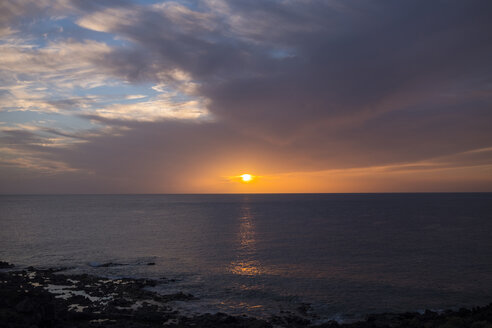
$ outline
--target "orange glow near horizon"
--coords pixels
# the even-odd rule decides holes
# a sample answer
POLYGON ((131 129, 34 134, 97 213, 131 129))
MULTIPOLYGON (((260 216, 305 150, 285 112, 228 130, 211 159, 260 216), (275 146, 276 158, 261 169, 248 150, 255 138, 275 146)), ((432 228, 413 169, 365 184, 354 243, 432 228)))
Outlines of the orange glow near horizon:
POLYGON ((254 173, 251 169, 252 165, 238 164, 229 166, 215 167, 208 170, 202 167, 189 177, 188 184, 179 192, 212 193, 344 193, 377 192, 434 192, 462 190, 466 191, 481 190, 485 191, 489 188, 492 177, 492 166, 490 165, 457 168, 437 166, 432 163, 414 163, 383 166, 375 166, 344 169, 337 169, 314 171, 300 171, 279 173, 267 167, 255 167, 254 173), (244 174, 251 176, 251 180, 243 179, 244 174), (462 181, 468 181, 469 185, 464 185, 462 181))

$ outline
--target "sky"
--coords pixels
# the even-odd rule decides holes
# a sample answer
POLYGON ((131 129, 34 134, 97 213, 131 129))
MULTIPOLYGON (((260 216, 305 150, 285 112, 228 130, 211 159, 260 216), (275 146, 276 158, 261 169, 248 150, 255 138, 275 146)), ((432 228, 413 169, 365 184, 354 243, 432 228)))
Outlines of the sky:
POLYGON ((52 0, 5 0, 0 2, 0 193, 134 193, 433 192, 492 191, 492 14, 492 0, 445 1, 277 0, 130 1, 52 0), (252 181, 241 181, 241 174, 252 174, 252 181))

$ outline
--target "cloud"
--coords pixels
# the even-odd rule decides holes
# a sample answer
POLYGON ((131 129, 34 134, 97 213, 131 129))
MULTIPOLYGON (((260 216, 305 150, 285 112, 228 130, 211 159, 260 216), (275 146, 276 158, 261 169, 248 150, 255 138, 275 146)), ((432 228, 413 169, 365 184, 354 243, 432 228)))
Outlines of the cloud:
POLYGON ((72 107, 76 103, 83 108, 84 104, 92 101, 90 97, 76 100, 62 99, 66 97, 73 97, 70 93, 75 88, 92 88, 110 83, 110 77, 106 75, 97 67, 93 65, 92 61, 110 51, 106 44, 89 40, 80 42, 72 41, 49 43, 43 47, 39 47, 25 40, 17 40, 0 44, 0 51, 2 55, 0 59, 1 72, 0 77, 3 93, 0 97, 0 110, 10 110, 52 112, 59 112, 62 104, 72 107))
POLYGON ((80 26, 88 29, 100 32, 109 32, 116 26, 122 26, 122 25, 130 27, 138 22, 132 16, 132 10, 125 8, 108 8, 102 11, 98 11, 91 14, 83 17, 78 20, 77 23, 80 26))
MULTIPOLYGON (((0 44, 2 52, 0 78, 3 88, 0 104, 4 110, 55 112, 84 118, 118 132, 85 135, 82 143, 47 151, 46 156, 104 179, 111 190, 127 192, 224 191, 237 190, 225 182, 199 177, 236 175, 245 170, 257 170, 258 175, 285 178, 294 174, 309 181, 291 180, 292 184, 319 191, 343 190, 343 178, 357 192, 355 176, 365 175, 368 188, 395 190, 400 179, 412 190, 425 189, 438 182, 427 175, 437 169, 463 173, 469 180, 457 182, 457 186, 483 185, 478 180, 490 181, 491 152, 475 150, 491 148, 492 56, 490 12, 492 5, 489 1, 439 2, 330 1, 321 3, 309 1, 236 1, 206 0, 192 4, 169 1, 149 5, 123 2, 118 4, 69 1, 56 1, 57 14, 73 16, 76 26, 70 27, 88 39, 61 39, 40 44, 23 37, 23 23, 11 17, 47 15, 44 10, 13 7, 5 14, 6 42, 0 44), (331 189, 328 176, 339 176, 337 188, 331 189)), ((444 189, 454 186, 450 174, 442 179, 444 189)), ((277 182, 277 189, 271 183, 266 190, 280 190, 289 186, 277 182)))
POLYGON ((136 94, 138 95, 129 95, 125 96, 125 99, 131 100, 144 98, 148 96, 144 95, 140 95, 136 94))
POLYGON ((208 116, 208 112, 204 104, 197 100, 191 100, 179 102, 173 101, 173 97, 168 95, 164 95, 155 99, 128 104, 120 104, 110 105, 100 109, 97 109, 92 113, 87 114, 106 119, 118 120, 149 122, 166 119, 204 119, 208 116))
POLYGON ((113 73, 134 80, 159 80, 155 73, 177 68, 201 82, 200 94, 211 100, 211 110, 231 123, 251 125, 260 114, 264 118, 254 133, 262 133, 282 139, 303 126, 324 120, 352 119, 356 116, 368 117, 429 101, 445 101, 445 94, 477 89, 490 75, 490 67, 483 66, 491 47, 487 45, 489 22, 482 12, 489 8, 485 2, 475 2, 470 6, 454 3, 444 9, 438 5, 419 2, 412 4, 389 5, 376 2, 372 5, 349 2, 308 6, 292 2, 272 2, 268 4, 237 2, 233 5, 217 1, 207 3, 192 15, 189 9, 176 12, 186 16, 201 15, 213 18, 190 29, 188 20, 171 19, 179 5, 166 3, 157 10, 153 7, 139 10, 117 9, 123 13, 115 14, 113 9, 93 14, 81 21, 91 21, 96 18, 105 24, 104 31, 116 34, 133 41, 138 49, 145 49, 136 54, 136 49, 116 49, 105 62, 110 68, 114 62, 113 73), (279 58, 272 57, 272 52, 289 48, 293 55, 279 58), (462 37, 457 42, 455 32, 463 29, 474 37, 462 37), (113 19, 131 14, 131 19, 113 19), (283 121, 272 129, 272 124, 278 120, 283 121))

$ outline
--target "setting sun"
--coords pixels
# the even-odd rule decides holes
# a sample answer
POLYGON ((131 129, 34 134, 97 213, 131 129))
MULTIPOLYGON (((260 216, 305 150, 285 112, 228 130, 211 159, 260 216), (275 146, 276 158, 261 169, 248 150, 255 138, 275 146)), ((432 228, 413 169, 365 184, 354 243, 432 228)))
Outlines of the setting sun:
POLYGON ((244 174, 240 176, 243 182, 248 182, 252 180, 253 176, 249 174, 244 174))

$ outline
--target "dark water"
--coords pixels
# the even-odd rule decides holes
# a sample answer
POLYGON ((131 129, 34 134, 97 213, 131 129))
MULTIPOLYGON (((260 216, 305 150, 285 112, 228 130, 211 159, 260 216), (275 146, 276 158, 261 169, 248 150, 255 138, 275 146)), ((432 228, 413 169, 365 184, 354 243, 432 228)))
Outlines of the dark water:
POLYGON ((492 301, 492 194, 315 194, 293 195, 137 195, 29 196, 0 196, 0 258, 24 266, 74 266, 73 271, 112 276, 166 277, 178 280, 158 290, 167 293, 179 289, 199 296, 200 300, 181 305, 189 311, 219 311, 264 316, 284 310, 296 309, 302 302, 311 303, 313 311, 323 318, 351 318, 374 312, 450 308, 485 304, 492 301), (93 265, 109 262, 127 264, 123 266, 102 268, 93 265), (147 262, 155 262, 156 266, 147 266, 147 262))

